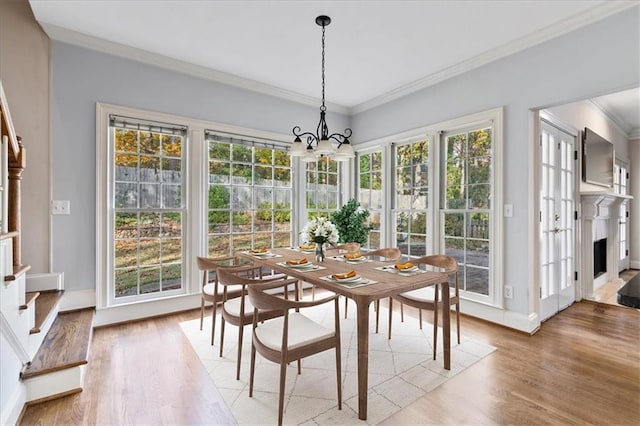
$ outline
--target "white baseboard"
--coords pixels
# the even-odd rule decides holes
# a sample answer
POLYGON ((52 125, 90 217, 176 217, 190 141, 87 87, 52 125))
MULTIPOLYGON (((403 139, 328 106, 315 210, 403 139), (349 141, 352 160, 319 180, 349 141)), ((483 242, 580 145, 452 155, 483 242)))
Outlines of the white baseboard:
POLYGON ((95 289, 84 289, 86 290, 65 291, 60 303, 60 312, 95 307, 96 305, 96 296, 95 289))
POLYGON ((507 310, 476 302, 467 300, 461 300, 461 312, 465 314, 510 328, 525 332, 531 334, 538 330, 540 326, 540 320, 537 313, 525 314, 507 310))
POLYGON ((135 303, 119 306, 97 309, 94 318, 94 327, 107 325, 130 321, 192 309, 200 307, 201 299, 201 294, 193 294, 195 295, 179 296, 165 299, 148 301, 135 303))
POLYGON ((640 260, 631 260, 630 259, 629 264, 630 269, 640 269, 640 260))
POLYGON ((2 405, 0 416, 0 425, 16 425, 24 406, 27 401, 27 393, 26 388, 22 382, 20 381, 16 386, 12 395, 8 399, 6 403, 2 405))
POLYGON ((42 273, 38 274, 26 274, 26 291, 31 292, 53 290, 62 290, 64 287, 64 273, 42 273))

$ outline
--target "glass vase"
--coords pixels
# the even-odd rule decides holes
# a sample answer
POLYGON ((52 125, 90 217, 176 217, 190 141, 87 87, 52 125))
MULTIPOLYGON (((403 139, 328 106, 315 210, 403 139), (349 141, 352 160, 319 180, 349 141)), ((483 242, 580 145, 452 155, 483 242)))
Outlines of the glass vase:
POLYGON ((315 254, 316 260, 319 263, 324 261, 325 257, 324 246, 324 242, 316 242, 315 254))

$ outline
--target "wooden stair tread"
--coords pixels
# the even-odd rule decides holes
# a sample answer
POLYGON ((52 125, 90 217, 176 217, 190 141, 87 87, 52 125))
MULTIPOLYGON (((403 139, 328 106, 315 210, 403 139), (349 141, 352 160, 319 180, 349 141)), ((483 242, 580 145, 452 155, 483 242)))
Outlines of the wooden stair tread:
POLYGON ((30 305, 34 303, 39 296, 41 292, 26 292, 25 295, 25 302, 24 304, 19 306, 19 310, 24 310, 28 308, 29 306, 30 305))
POLYGON ((88 356, 89 346, 92 334, 94 309, 64 313, 59 313, 32 362, 22 373, 22 378, 24 379, 88 363, 88 356))
POLYGON ((38 297, 35 309, 35 323, 34 328, 29 332, 32 334, 41 332, 41 328, 48 318, 53 313, 63 294, 63 291, 42 291, 38 297))

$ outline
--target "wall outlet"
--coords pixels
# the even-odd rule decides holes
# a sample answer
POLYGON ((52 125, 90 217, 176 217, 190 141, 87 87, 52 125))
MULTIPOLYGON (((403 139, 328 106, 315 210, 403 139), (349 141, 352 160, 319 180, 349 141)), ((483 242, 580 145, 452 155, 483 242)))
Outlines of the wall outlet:
POLYGON ((70 201, 68 200, 52 200, 51 203, 51 214, 54 215, 69 215, 70 213, 70 201))
POLYGON ((504 287, 504 297, 507 299, 512 299, 513 297, 513 287, 509 285, 508 285, 504 287))

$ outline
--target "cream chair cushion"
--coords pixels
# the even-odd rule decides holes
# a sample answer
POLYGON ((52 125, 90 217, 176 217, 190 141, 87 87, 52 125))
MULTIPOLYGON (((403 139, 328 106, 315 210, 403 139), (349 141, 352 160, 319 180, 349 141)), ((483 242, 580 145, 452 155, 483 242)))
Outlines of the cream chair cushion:
MULTIPOLYGON (((317 323, 305 316, 299 313, 294 312, 289 314, 288 349, 294 349, 300 346, 308 344, 333 336, 336 332, 317 323)), ((256 337, 266 346, 275 350, 280 350, 282 345, 283 323, 285 318, 279 317, 268 321, 263 324, 259 324, 255 331, 256 337)))
MULTIPOLYGON (((403 293, 402 292, 402 296, 412 300, 419 301, 435 301, 435 286, 429 286, 422 288, 403 293)), ((450 295, 451 297, 455 296, 455 288, 450 287, 450 295)))

